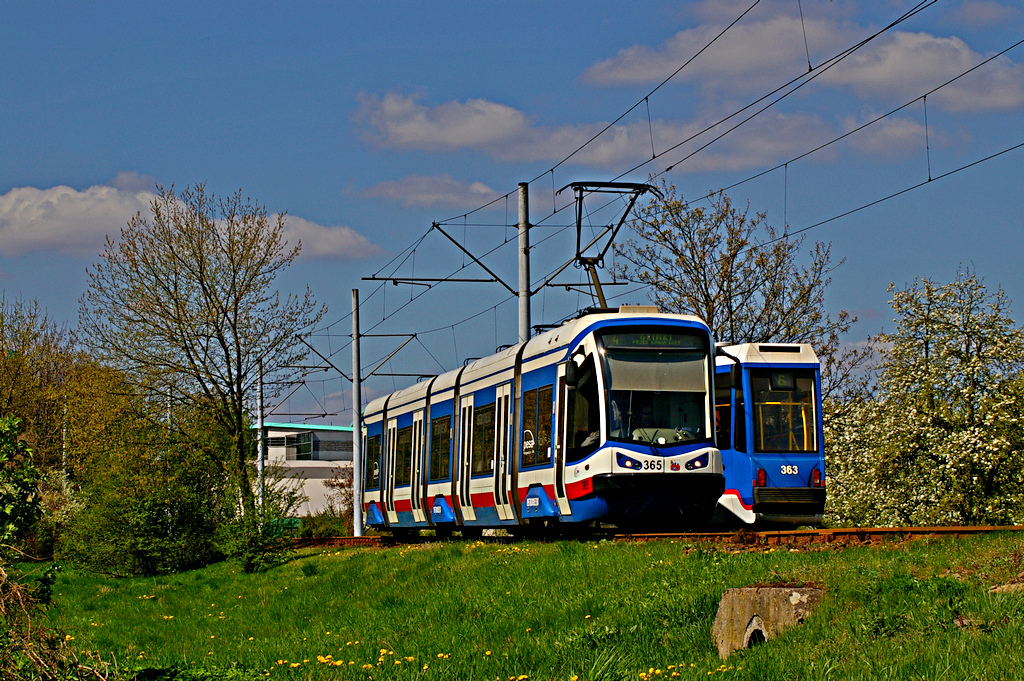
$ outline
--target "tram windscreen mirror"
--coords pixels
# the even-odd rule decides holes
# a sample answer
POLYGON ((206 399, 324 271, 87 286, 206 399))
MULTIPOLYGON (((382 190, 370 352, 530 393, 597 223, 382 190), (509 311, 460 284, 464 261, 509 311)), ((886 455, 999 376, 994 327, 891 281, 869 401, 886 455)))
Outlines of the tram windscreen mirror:
POLYGON ((790 372, 772 372, 770 376, 770 387, 772 391, 791 391, 795 389, 795 383, 794 374, 790 372))
POLYGON ((565 363, 565 383, 570 389, 574 389, 576 387, 578 382, 577 367, 574 360, 572 359, 565 363))

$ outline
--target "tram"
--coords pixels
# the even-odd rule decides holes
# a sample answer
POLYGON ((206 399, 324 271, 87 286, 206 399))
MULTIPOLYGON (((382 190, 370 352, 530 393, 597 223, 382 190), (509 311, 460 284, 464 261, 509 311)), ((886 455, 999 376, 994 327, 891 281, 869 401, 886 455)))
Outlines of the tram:
POLYGON ((625 306, 585 315, 503 351, 369 402, 364 411, 363 457, 364 515, 366 526, 399 534, 430 528, 441 535, 460 529, 464 536, 490 528, 581 528, 606 525, 648 529, 696 527, 707 523, 725 489, 721 455, 715 444, 714 401, 715 348, 708 326, 695 316, 660 314, 649 306, 625 306))
POLYGON ((826 488, 822 419, 820 363, 811 346, 806 344, 749 343, 716 348, 715 410, 717 442, 723 458, 726 488, 714 517, 714 523, 740 524, 820 525, 824 511, 826 488))

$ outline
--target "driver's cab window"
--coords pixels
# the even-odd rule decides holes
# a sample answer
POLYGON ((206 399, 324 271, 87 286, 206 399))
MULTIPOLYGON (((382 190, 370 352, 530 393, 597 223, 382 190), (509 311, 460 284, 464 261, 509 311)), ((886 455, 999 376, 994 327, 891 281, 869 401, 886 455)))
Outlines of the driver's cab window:
POLYGON ((599 387, 593 357, 589 355, 577 370, 577 384, 575 390, 570 387, 567 397, 567 432, 568 446, 566 459, 568 463, 579 461, 597 449, 600 443, 600 424, 599 387))

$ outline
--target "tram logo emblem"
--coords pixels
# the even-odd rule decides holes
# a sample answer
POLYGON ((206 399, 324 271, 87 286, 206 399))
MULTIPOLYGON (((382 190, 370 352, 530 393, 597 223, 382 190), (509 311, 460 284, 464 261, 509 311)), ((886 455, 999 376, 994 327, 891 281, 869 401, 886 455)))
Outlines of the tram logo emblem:
POLYGON ((670 470, 674 472, 679 471, 681 470, 681 466, 678 462, 674 461, 673 460, 670 464, 670 470))

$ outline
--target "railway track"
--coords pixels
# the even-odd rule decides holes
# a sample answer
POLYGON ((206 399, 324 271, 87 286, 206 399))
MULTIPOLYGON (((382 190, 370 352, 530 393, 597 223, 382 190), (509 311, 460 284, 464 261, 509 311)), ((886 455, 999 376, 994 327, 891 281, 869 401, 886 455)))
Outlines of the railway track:
MULTIPOLYGON (((643 533, 619 533, 608 535, 595 534, 594 538, 609 538, 624 542, 640 542, 658 540, 669 540, 726 544, 750 547, 763 546, 790 546, 794 547, 822 545, 836 547, 851 545, 898 541, 930 537, 962 537, 997 532, 1024 532, 1024 526, 951 526, 947 527, 844 528, 789 530, 765 530, 753 531, 745 529, 725 532, 643 533)), ((337 537, 295 540, 295 548, 339 548, 393 546, 410 543, 410 540, 375 535, 359 537, 337 537)), ((514 541, 514 537, 506 535, 484 536, 485 541, 503 542, 514 541)), ((434 538, 422 538, 417 541, 429 541, 434 538)))

